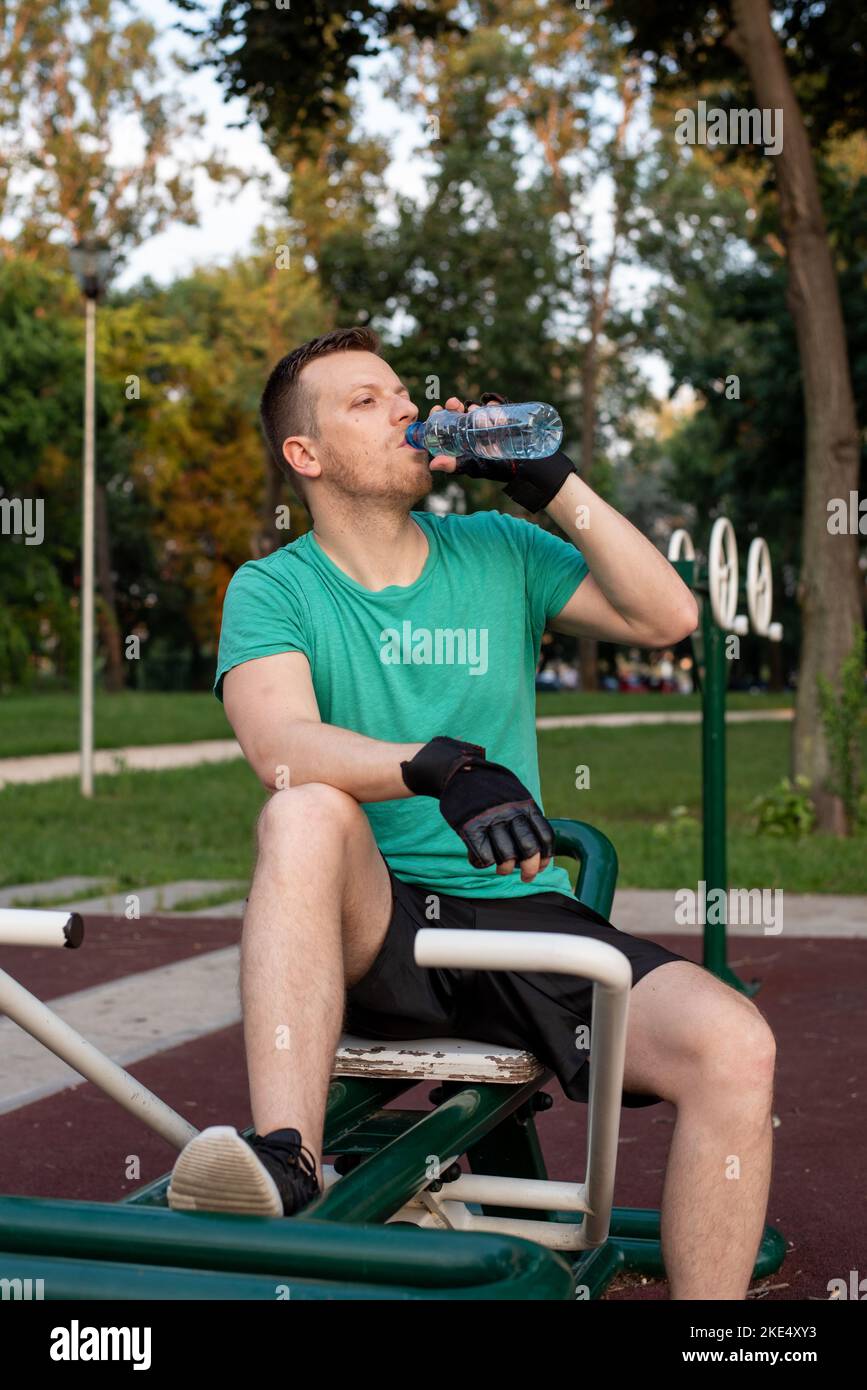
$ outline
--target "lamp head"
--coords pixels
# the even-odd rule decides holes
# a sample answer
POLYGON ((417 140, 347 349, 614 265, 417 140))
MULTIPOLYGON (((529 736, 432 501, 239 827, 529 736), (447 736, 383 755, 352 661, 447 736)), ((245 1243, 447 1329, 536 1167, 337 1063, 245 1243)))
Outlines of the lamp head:
POLYGON ((70 260, 73 271, 86 298, 96 300, 104 293, 113 270, 115 257, 111 247, 106 243, 93 238, 85 237, 70 249, 70 260))

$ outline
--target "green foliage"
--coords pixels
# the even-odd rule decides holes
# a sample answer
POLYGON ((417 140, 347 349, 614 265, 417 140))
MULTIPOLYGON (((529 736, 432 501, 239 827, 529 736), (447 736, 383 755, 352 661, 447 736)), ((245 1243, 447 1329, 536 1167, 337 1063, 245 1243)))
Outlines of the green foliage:
POLYGON ((749 811, 753 815, 756 833, 782 837, 800 838, 812 832, 815 821, 815 807, 809 795, 810 779, 800 774, 793 782, 785 776, 771 792, 756 797, 749 805, 749 811))
MULTIPOLYGON (((750 222, 742 194, 713 187, 707 169, 692 166, 672 172, 668 163, 660 164, 646 193, 659 225, 650 220, 641 241, 641 257, 659 271, 660 281, 649 293, 641 318, 647 339, 665 357, 673 378, 672 390, 686 386, 697 396, 698 408, 681 416, 669 437, 639 449, 639 461, 655 450, 670 493, 688 503, 700 518, 723 513, 731 519, 742 548, 757 534, 768 540, 775 574, 774 616, 784 624, 787 660, 795 661, 802 621, 795 584, 801 561, 805 420, 797 340, 787 306, 787 267, 774 249, 779 230, 774 207, 764 206, 761 217, 750 222), (726 395, 726 381, 736 374, 739 396, 726 395)), ((867 396, 867 285, 862 271, 867 251, 867 178, 859 177, 857 152, 840 152, 838 162, 820 164, 823 199, 838 270, 855 398, 867 396)), ((862 451, 862 491, 867 485, 867 446, 862 451)))
POLYGON ((859 806, 863 785, 860 751, 860 731, 865 703, 865 629, 856 626, 853 630, 853 645, 840 667, 839 693, 835 694, 832 683, 820 672, 817 679, 821 717, 826 737, 832 772, 826 782, 827 789, 842 799, 848 826, 851 831, 859 821, 859 806))
POLYGON ((409 24, 420 38, 438 39, 450 33, 465 34, 466 28, 449 16, 450 4, 377 3, 373 0, 355 0, 351 7, 336 7, 331 0, 307 0, 300 6, 263 4, 256 0, 224 0, 218 10, 205 0, 174 0, 177 7, 202 21, 197 27, 185 26, 185 32, 204 37, 202 67, 217 54, 219 77, 227 98, 243 98, 272 146, 292 144, 294 156, 315 154, 318 132, 332 124, 345 108, 345 88, 356 74, 356 60, 381 52, 381 41, 409 24))
POLYGON ((74 670, 77 646, 70 597, 80 530, 76 480, 80 454, 81 354, 77 321, 78 303, 69 276, 23 258, 0 260, 0 496, 43 505, 44 538, 41 544, 28 544, 21 536, 0 535, 0 688, 27 683, 38 666, 48 660, 68 675, 74 670))
POLYGON ((27 252, 58 263, 65 258, 64 243, 94 235, 123 255, 138 241, 157 234, 172 220, 195 221, 192 191, 196 164, 217 178, 224 172, 209 152, 193 148, 204 119, 188 109, 174 59, 161 53, 156 28, 136 10, 134 0, 14 0, 0 10, 0 74, 0 165, 8 172, 0 184, 0 213, 13 214, 19 223, 17 244, 27 252), (166 168, 172 156, 177 160, 174 172, 166 168))
POLYGON ((7 605, 3 603, 0 607, 0 690, 8 686, 25 684, 28 676, 28 660, 30 648, 26 633, 7 605))
POLYGON ((671 808, 668 820, 654 823, 652 830, 653 838, 671 844, 691 843, 701 830, 701 822, 696 818, 690 815, 687 806, 682 804, 671 808))
MULTIPOLYGON (((809 111, 809 132, 814 142, 824 141, 830 135, 867 128, 867 90, 864 83, 864 15, 859 6, 836 3, 832 0, 770 0, 773 27, 781 45, 799 99, 809 111)), ((735 62, 726 41, 736 21, 733 0, 718 0, 711 6, 704 0, 665 0, 665 4, 638 0, 610 0, 605 14, 611 24, 628 27, 631 50, 653 65, 658 90, 676 91, 704 83, 711 96, 711 105, 751 106, 752 100, 745 72, 735 62)))

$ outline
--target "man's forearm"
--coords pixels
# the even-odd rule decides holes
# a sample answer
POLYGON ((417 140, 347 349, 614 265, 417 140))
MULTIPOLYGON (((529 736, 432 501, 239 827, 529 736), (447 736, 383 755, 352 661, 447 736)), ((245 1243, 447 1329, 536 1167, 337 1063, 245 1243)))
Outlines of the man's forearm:
POLYGON ((693 609, 694 601, 690 590, 661 552, 626 519, 590 488, 576 473, 569 477, 545 510, 584 555, 594 578, 607 599, 623 618, 639 626, 656 622, 660 613, 693 609))
POLYGON ((274 746, 273 763, 264 764, 260 758, 257 770, 264 784, 272 790, 314 782, 326 783, 347 792, 360 802, 373 802, 408 797, 412 795, 403 780, 400 763, 413 757, 423 747, 423 743, 394 743, 373 739, 354 731, 312 720, 292 720, 274 746))

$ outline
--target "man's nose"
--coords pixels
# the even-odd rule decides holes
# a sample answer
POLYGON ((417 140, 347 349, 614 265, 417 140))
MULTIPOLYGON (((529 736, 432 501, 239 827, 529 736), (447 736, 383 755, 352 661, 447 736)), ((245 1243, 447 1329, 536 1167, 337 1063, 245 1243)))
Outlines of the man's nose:
POLYGON ((418 418, 418 409, 412 402, 402 396, 398 401, 398 406, 396 418, 398 423, 411 424, 418 418))

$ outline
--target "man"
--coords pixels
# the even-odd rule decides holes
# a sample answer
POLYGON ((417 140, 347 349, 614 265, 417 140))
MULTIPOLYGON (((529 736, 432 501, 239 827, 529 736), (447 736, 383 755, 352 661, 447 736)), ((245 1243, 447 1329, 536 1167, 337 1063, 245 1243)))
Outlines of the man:
POLYGON ((612 943, 630 957, 632 975, 623 1104, 639 1107, 667 1099, 678 1109, 662 1208, 662 1245, 673 1298, 744 1298, 764 1226, 771 1157, 772 1034, 754 1004, 681 955, 621 932, 573 898, 568 876, 552 860, 553 834, 541 808, 534 711, 534 676, 543 628, 639 646, 673 645, 697 625, 696 601, 660 552, 579 478, 566 454, 519 464, 429 456, 404 444, 405 429, 419 414, 370 331, 356 326, 307 342, 276 364, 262 396, 262 420, 271 448, 313 516, 311 532, 235 573, 226 593, 215 687, 246 757, 271 795, 258 819, 258 856, 241 937, 241 988, 254 1135, 246 1142, 230 1126, 214 1126, 193 1139, 176 1162, 169 1196, 173 1207, 291 1215, 320 1191, 324 1113, 335 1048, 343 1029, 375 1037, 467 1036, 528 1048, 555 1071, 567 1097, 587 1101, 588 1053, 575 1048, 576 1028, 590 1022, 591 983, 560 975, 423 969, 413 961, 414 932, 429 925, 574 932, 612 943), (544 508, 569 539, 496 510, 460 516, 414 511, 439 469, 502 478, 508 494, 535 514, 544 508), (739 1156, 740 1180, 729 1181, 731 1154, 739 1156), (571 541, 580 519, 581 550, 571 541))

